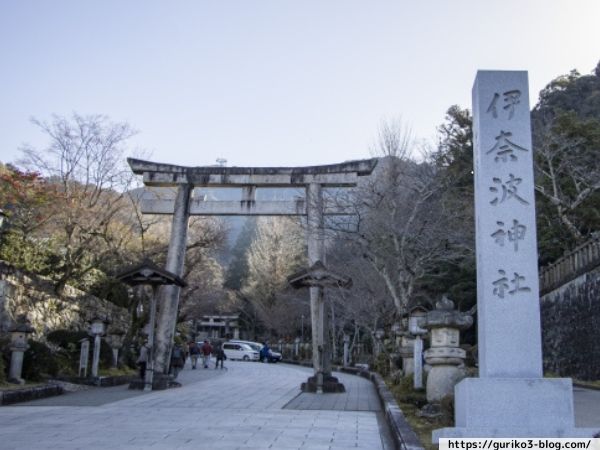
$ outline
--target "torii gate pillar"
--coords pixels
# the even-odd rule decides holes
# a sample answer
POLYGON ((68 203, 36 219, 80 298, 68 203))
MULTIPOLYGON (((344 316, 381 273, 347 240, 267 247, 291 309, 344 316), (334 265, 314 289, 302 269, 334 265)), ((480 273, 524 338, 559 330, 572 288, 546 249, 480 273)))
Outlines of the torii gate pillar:
MULTIPOLYGON (((187 236, 190 213, 189 208, 193 187, 189 184, 179 184, 177 191, 173 216, 170 240, 167 255, 166 270, 182 277, 184 265, 187 240, 187 236)), ((168 374, 170 357, 170 351, 176 326, 179 303, 180 286, 175 285, 167 285, 162 287, 163 291, 163 299, 159 312, 159 318, 157 324, 156 334, 155 371, 168 374)))
MULTIPOLYGON (((324 304, 324 289, 320 286, 309 287, 310 297, 311 320, 312 332, 312 356, 314 372, 317 382, 318 390, 322 392, 323 381, 324 377, 331 374, 330 354, 328 350, 328 341, 325 337, 326 319, 324 304)), ((318 260, 325 264, 325 252, 322 185, 312 182, 307 188, 307 241, 309 266, 314 265, 318 260)))

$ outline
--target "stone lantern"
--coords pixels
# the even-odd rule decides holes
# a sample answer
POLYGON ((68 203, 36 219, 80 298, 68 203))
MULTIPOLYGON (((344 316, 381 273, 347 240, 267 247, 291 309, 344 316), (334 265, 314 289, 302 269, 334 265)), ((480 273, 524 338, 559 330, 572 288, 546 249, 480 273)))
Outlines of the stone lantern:
POLYGON ((423 318, 426 317, 428 311, 424 307, 420 306, 416 306, 410 310, 408 318, 408 327, 409 331, 412 336, 421 336, 427 333, 427 330, 421 327, 420 324, 423 318))
POLYGON ((402 319, 402 323, 400 328, 396 333, 400 339, 398 353, 402 360, 402 370, 404 377, 408 377, 414 373, 414 338, 409 331, 409 322, 408 315, 405 315, 402 319))
POLYGON ((119 351, 122 347, 124 342, 124 338, 126 333, 122 330, 112 330, 109 336, 109 342, 112 349, 113 355, 113 367, 118 368, 118 361, 119 351))
POLYGON ((343 366, 345 367, 349 366, 350 361, 349 360, 349 349, 350 339, 351 341, 350 335, 346 334, 344 334, 343 339, 343 366))
POLYGON ((383 344, 383 339, 385 335, 385 331, 381 328, 377 328, 373 334, 373 335, 375 339, 375 343, 374 356, 378 357, 382 350, 383 344))
POLYGON ((401 323, 397 322, 394 322, 391 327, 391 332, 395 339, 394 344, 397 346, 399 344, 398 339, 401 335, 402 331, 402 327, 401 323))
POLYGON ((467 353, 459 347, 459 342, 460 331, 467 329, 473 325, 473 319, 470 313, 462 313, 455 309, 454 303, 445 295, 437 302, 434 310, 429 312, 419 324, 430 331, 430 347, 425 353, 425 360, 432 367, 428 375, 426 390, 427 400, 430 403, 438 403, 445 397, 453 394, 454 386, 460 379, 462 375, 459 366, 463 365, 467 353))
POLYGON ((24 380, 21 378, 24 355, 24 352, 29 348, 28 341, 28 335, 35 331, 30 325, 29 321, 22 316, 15 325, 8 330, 11 338, 10 346, 11 354, 11 360, 9 372, 9 381, 15 383, 24 384, 24 380))
POLYGON ((90 334, 95 336, 98 335, 104 335, 108 326, 110 322, 107 318, 103 318, 99 316, 97 316, 89 320, 90 326, 89 330, 90 334))
POLYGON ((299 346, 301 339, 300 337, 296 337, 294 341, 295 346, 294 347, 294 354, 297 358, 299 355, 299 346))
POLYGON ((89 334, 94 337, 94 344, 91 374, 92 377, 97 378, 99 365, 101 342, 101 338, 106 332, 107 327, 110 322, 107 318, 103 318, 99 316, 95 316, 88 322, 90 323, 89 334))
POLYGON ((390 371, 395 372, 399 369, 398 360, 400 358, 399 347, 402 331, 402 326, 400 322, 394 322, 390 329, 392 341, 393 343, 392 347, 392 351, 390 354, 390 371))

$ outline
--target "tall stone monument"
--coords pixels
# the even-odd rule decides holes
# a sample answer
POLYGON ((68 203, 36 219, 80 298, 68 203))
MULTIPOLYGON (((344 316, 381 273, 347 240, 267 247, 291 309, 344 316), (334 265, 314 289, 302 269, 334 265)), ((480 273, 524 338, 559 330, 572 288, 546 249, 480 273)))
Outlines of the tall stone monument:
POLYGON ((479 71, 473 87, 473 109, 477 282, 479 378, 466 378, 455 386, 455 427, 434 430, 433 439, 456 437, 577 437, 592 436, 595 431, 590 429, 575 429, 571 379, 543 379, 542 365, 533 167, 527 71, 479 71))

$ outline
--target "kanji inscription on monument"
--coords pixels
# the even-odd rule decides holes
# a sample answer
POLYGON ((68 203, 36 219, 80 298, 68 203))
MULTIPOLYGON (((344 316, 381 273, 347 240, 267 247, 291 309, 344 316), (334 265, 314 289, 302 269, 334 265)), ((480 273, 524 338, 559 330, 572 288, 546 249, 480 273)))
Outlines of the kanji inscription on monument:
POLYGON ((527 74, 523 72, 498 72, 492 77, 490 72, 479 72, 474 93, 475 166, 476 238, 477 249, 479 345, 483 346, 480 364, 480 376, 526 377, 542 375, 538 295, 538 283, 533 168, 527 82, 527 74))

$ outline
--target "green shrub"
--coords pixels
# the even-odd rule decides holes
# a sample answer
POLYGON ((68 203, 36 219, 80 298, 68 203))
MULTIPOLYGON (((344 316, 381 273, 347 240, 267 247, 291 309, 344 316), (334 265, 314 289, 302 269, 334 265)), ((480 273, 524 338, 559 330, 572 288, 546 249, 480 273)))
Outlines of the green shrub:
POLYGON ((97 280, 95 280, 91 286, 86 290, 91 294, 101 298, 105 299, 118 306, 128 308, 131 301, 128 294, 127 286, 121 282, 102 273, 97 280))
MULTIPOLYGON (((94 338, 89 336, 87 332, 61 329, 50 332, 47 336, 48 341, 60 347, 64 352, 59 352, 62 357, 60 361, 60 372, 65 374, 78 372, 80 358, 81 346, 80 341, 85 338, 89 338, 90 344, 88 367, 89 369, 92 363, 94 342, 94 338)), ((109 344, 101 339, 99 368, 108 368, 112 366, 112 350, 109 344)))
POLYGON ((10 366, 11 351, 10 350, 10 339, 8 335, 3 335, 5 336, 0 337, 0 383, 6 383, 8 379, 8 375, 10 366))
POLYGON ((381 352, 383 353, 379 353, 375 359, 373 366, 374 371, 378 372, 382 377, 387 377, 390 371, 390 365, 389 358, 388 354, 381 352))
POLYGON ((133 369, 137 369, 138 365, 136 361, 139 355, 139 350, 136 346, 132 347, 127 341, 125 343, 119 352, 119 358, 120 362, 125 366, 133 369))
POLYGON ((444 397, 443 397, 440 404, 441 410, 443 416, 450 419, 454 417, 454 395, 448 395, 444 397))
POLYGON ((7 379, 7 365, 5 362, 5 355, 3 349, 3 347, 0 343, 0 384, 6 383, 7 379))
MULTIPOLYGON (((113 357, 112 348, 108 343, 101 339, 100 356, 99 364, 101 368, 108 368, 112 366, 113 357)), ((93 340, 90 350, 90 355, 92 355, 93 349, 93 340)))
POLYGON ((62 351, 56 353, 59 373, 63 375, 76 375, 78 371, 81 345, 80 341, 85 338, 90 339, 90 355, 93 348, 93 341, 85 331, 77 331, 73 330, 59 329, 48 333, 47 338, 48 341, 60 347, 62 351))
POLYGON ((22 378, 31 381, 40 381, 49 376, 56 376, 60 368, 55 355, 48 346, 40 342, 30 340, 28 349, 24 355, 22 378))
POLYGON ((89 338, 88 332, 82 331, 78 331, 72 330, 61 329, 50 332, 46 337, 48 341, 66 350, 69 350, 71 344, 79 346, 79 341, 85 338, 89 338))
POLYGON ((397 384, 390 386, 390 388, 398 401, 414 405, 419 408, 423 406, 427 403, 425 390, 420 390, 418 391, 414 389, 414 379, 413 374, 409 376, 400 378, 397 384))

